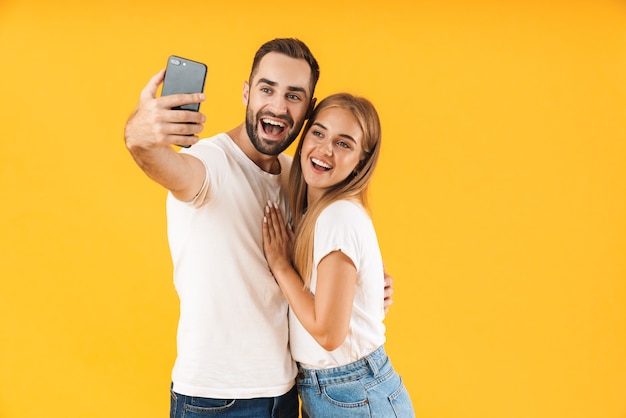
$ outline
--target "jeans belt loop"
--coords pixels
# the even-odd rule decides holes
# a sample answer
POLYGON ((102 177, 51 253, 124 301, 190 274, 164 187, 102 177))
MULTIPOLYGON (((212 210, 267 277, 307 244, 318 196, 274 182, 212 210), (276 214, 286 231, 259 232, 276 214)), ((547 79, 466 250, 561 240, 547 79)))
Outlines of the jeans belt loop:
POLYGON ((368 355, 370 356, 365 357, 365 359, 371 370, 374 376, 377 377, 379 374, 379 369, 375 361, 372 357, 372 355, 368 355))
POLYGON ((322 390, 321 386, 318 379, 317 372, 314 370, 309 370, 310 375, 313 382, 313 383, 316 387, 317 394, 321 394, 322 390))

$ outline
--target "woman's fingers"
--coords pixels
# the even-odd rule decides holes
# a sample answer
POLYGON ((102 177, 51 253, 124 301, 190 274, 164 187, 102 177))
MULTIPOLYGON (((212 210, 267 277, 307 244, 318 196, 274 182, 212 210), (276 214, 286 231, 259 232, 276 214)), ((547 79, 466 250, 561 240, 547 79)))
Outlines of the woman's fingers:
POLYGON ((289 224, 287 230, 288 237, 291 242, 293 242, 295 239, 295 234, 294 232, 291 224, 289 224))
POLYGON ((280 210, 276 204, 268 201, 265 211, 266 211, 266 217, 268 218, 268 222, 269 228, 272 232, 272 238, 284 237, 285 233, 285 229, 282 220, 282 215, 280 210))
POLYGON ((265 211, 264 222, 264 230, 266 229, 267 230, 267 234, 270 241, 271 242, 275 240, 275 235, 276 235, 274 223, 275 225, 275 223, 272 216, 271 209, 270 207, 266 205, 265 211))
POLYGON ((263 238, 264 242, 269 242, 270 238, 271 240, 270 233, 270 227, 268 223, 269 222, 268 217, 266 214, 263 219, 262 230, 263 238))

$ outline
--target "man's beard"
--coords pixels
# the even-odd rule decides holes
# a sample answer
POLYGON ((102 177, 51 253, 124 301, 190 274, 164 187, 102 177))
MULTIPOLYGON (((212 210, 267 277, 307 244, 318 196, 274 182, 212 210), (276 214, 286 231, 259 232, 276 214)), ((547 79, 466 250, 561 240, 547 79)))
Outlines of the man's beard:
POLYGON ((303 123, 301 123, 297 126, 294 126, 293 121, 289 116, 279 117, 268 112, 259 113, 255 116, 249 106, 246 110, 246 131, 253 145, 257 151, 265 155, 277 155, 281 153, 290 146, 293 141, 297 138, 303 123), (275 143, 273 142, 269 144, 261 140, 259 133, 259 128, 260 120, 266 116, 283 120, 287 125, 292 127, 292 129, 283 141, 275 143))

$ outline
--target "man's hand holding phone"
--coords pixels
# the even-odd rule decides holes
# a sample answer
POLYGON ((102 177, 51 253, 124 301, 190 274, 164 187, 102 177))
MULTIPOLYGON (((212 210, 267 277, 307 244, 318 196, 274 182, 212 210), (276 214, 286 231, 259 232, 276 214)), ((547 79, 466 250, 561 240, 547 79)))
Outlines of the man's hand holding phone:
MULTIPOLYGON (((207 71, 207 66, 202 63, 173 55, 168 58, 162 90, 162 96, 181 94, 201 93, 203 92, 207 71)), ((179 110, 199 112, 200 106, 200 102, 195 102, 191 103, 185 103, 172 107, 172 109, 179 110)), ((191 145, 181 144, 179 146, 187 147, 191 145)))
POLYGON ((161 71, 152 77, 141 93, 139 103, 136 110, 130 118, 126 127, 126 138, 128 147, 152 148, 173 145, 189 146, 195 144, 199 139, 198 135, 203 129, 203 124, 206 119, 202 112, 180 109, 181 106, 199 104, 206 99, 204 93, 180 93, 157 97, 157 92, 165 77, 165 69, 161 71))
POLYGON ((137 107, 126 123, 125 134, 126 146, 139 167, 151 178, 171 192, 179 200, 186 201, 192 198, 200 188, 204 180, 204 166, 198 159, 185 153, 178 152, 171 145, 191 146, 199 140, 197 135, 202 131, 205 116, 199 112, 186 110, 176 110, 175 107, 194 103, 200 103, 205 100, 204 93, 174 94, 167 96, 156 97, 158 89, 164 79, 165 71, 163 70, 152 77, 141 93, 137 107))

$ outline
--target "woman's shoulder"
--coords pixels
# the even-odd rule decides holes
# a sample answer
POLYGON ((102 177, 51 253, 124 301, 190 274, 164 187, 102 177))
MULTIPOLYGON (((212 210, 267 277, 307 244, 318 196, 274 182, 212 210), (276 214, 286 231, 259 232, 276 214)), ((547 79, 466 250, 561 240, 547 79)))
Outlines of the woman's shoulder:
POLYGON ((363 211, 364 210, 362 205, 358 201, 349 199, 341 199, 333 202, 328 205, 323 211, 341 211, 339 212, 346 211, 346 212, 363 211))
POLYGON ((365 209, 360 202, 353 200, 343 199, 331 203, 320 213, 320 218, 334 223, 341 222, 353 223, 356 222, 361 222, 365 220, 369 221, 370 219, 365 209))

